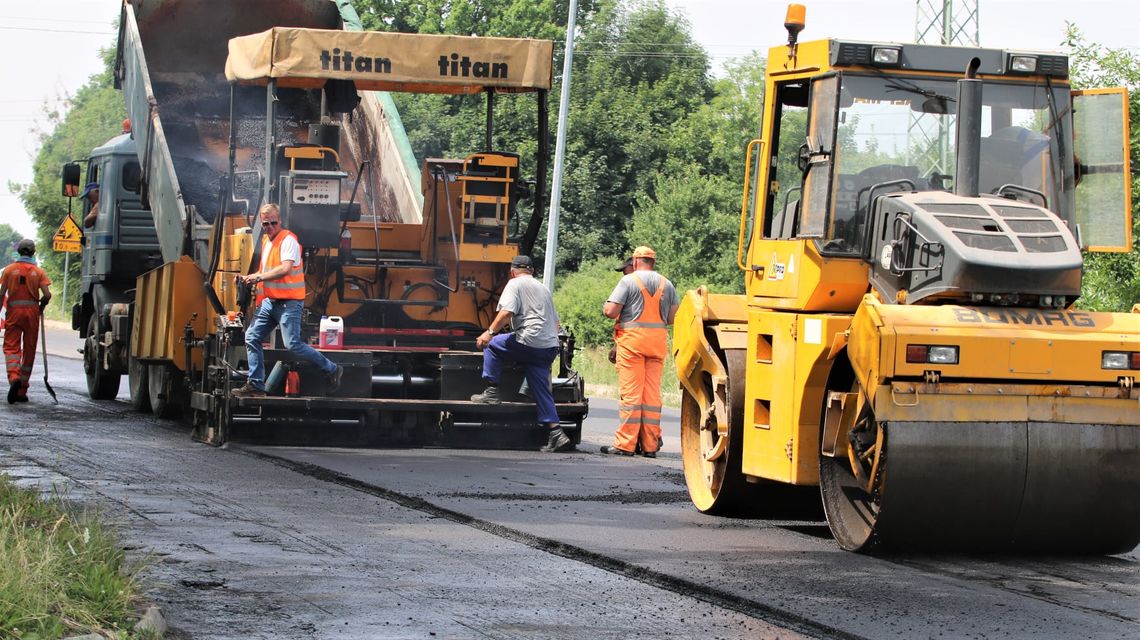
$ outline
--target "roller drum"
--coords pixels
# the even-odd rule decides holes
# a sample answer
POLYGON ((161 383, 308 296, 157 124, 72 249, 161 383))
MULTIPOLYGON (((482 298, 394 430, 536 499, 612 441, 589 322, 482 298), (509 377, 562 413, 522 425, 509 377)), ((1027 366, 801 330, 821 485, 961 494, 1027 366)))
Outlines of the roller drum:
POLYGON ((834 481, 843 474, 834 460, 825 460, 823 490, 830 525, 844 548, 865 550, 879 544, 894 549, 916 548, 931 551, 1005 551, 1074 554, 1110 554, 1128 552, 1140 542, 1140 428, 1115 425, 1032 422, 895 422, 885 424, 886 438, 874 498, 849 482, 844 487, 834 481))

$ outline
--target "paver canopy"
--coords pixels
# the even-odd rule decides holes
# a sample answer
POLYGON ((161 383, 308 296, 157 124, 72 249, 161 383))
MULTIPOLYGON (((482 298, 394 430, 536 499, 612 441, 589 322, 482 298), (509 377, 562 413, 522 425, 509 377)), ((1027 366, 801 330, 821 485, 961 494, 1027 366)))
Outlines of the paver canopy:
POLYGON ((499 92, 524 92, 549 89, 551 85, 553 42, 544 40, 378 32, 364 32, 295 28, 274 28, 264 32, 230 39, 225 75, 230 82, 262 84, 273 78, 280 87, 317 88, 330 79, 353 81, 359 90, 468 94, 492 90, 499 92))

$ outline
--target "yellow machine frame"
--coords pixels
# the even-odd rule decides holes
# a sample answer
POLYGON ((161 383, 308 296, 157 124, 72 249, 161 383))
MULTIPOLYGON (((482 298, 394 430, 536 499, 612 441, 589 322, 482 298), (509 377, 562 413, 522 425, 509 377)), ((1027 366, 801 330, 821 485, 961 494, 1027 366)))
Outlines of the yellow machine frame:
MULTIPOLYGON (((774 135, 778 83, 816 78, 837 69, 830 64, 833 41, 821 40, 771 48, 769 53, 761 138, 748 144, 737 261, 744 274, 746 294, 739 296, 709 294, 703 287, 686 294, 674 327, 674 355, 683 396, 682 433, 686 476, 693 501, 701 511, 720 512, 731 484, 734 505, 744 493, 740 481, 814 485, 821 483, 821 459, 849 457, 847 431, 869 410, 877 421, 955 423, 1008 422, 1140 427, 1140 390, 1134 389, 1137 373, 1102 369, 1102 351, 1140 351, 1140 316, 1133 314, 1090 313, 1073 309, 1037 310, 898 304, 902 300, 882 300, 869 287, 870 266, 859 257, 834 258, 822 255, 814 238, 765 238, 766 223, 780 203, 766 194, 779 192, 769 145, 774 135), (960 366, 940 368, 906 362, 906 346, 912 344, 955 345, 960 351, 960 366)), ((859 480, 871 491, 879 471, 877 454, 871 466, 851 461, 859 480)), ((1001 77, 1002 83, 1044 83, 1043 76, 1001 77)), ((923 72, 922 77, 960 78, 960 74, 923 72)), ((878 72, 904 77, 915 72, 889 68, 878 72)), ((883 431, 870 451, 881 451, 883 431)))

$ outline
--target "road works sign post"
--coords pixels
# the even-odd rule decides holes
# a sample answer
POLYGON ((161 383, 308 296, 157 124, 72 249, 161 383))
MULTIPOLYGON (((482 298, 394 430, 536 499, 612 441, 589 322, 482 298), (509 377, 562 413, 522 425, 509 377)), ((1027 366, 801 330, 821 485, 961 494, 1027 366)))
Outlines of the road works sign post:
POLYGON ((70 254, 81 252, 83 234, 80 228, 69 213, 65 218, 53 236, 53 250, 57 252, 66 252, 62 300, 62 307, 67 309, 67 297, 70 254))

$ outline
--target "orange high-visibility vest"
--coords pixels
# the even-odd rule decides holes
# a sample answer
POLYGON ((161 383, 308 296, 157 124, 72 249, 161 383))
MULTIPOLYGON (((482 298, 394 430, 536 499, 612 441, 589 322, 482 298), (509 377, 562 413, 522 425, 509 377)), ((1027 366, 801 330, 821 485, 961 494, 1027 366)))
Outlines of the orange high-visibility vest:
POLYGON ((4 271, 5 280, 8 287, 7 302, 8 307, 21 306, 38 306, 39 290, 43 280, 44 273, 41 268, 34 264, 27 262, 21 262, 17 261, 10 264, 4 271))
POLYGON ((655 294, 650 294, 635 271, 634 276, 643 297, 643 311, 637 319, 627 322, 620 322, 615 325, 615 339, 623 346, 643 356, 653 358, 664 358, 667 350, 668 327, 661 315, 660 308, 660 301, 665 289, 665 282, 663 277, 655 294))
MULTIPOLYGON (((289 272, 283 277, 272 280, 266 280, 261 283, 266 297, 271 299, 304 300, 306 296, 302 259, 298 259, 289 272)), ((264 263, 264 270, 271 270, 281 265, 281 245, 287 237, 297 238, 291 231, 282 230, 271 243, 268 236, 264 236, 262 249, 263 253, 268 251, 267 257, 264 263)))

